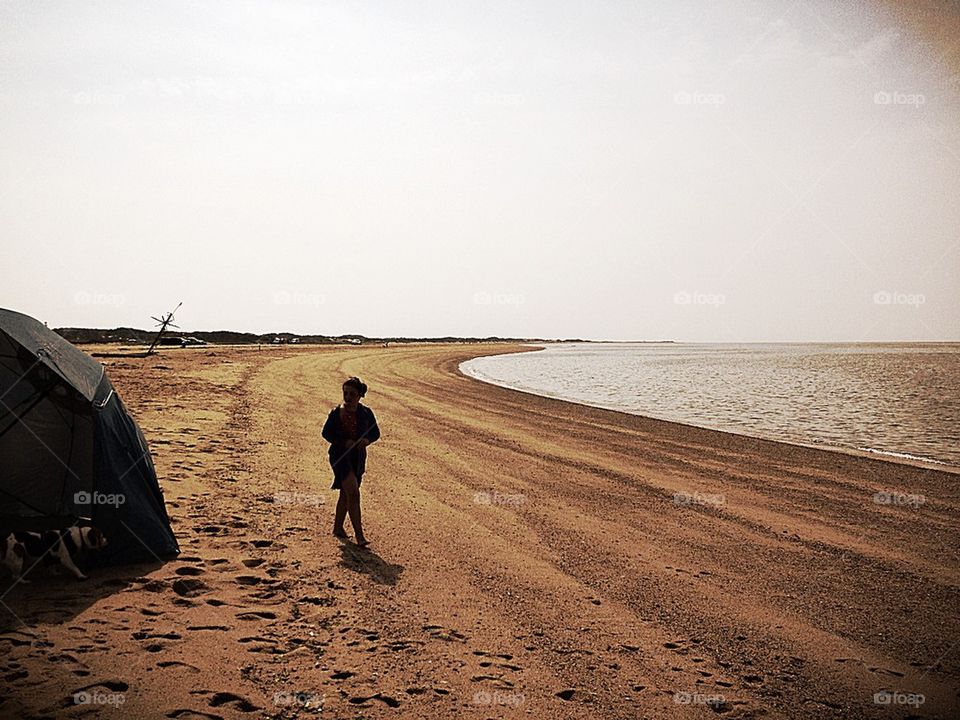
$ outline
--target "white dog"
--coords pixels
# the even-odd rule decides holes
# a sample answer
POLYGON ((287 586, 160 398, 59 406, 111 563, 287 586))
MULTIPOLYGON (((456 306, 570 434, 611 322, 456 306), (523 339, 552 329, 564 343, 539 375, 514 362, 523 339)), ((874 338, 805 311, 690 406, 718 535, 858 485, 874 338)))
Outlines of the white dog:
POLYGON ((44 564, 57 563, 71 572, 79 579, 87 579, 74 562, 73 556, 103 549, 107 544, 107 540, 100 530, 94 527, 74 527, 66 529, 42 532, 15 532, 10 534, 0 542, 0 555, 16 579, 23 582, 24 565, 31 567, 42 560, 44 564))

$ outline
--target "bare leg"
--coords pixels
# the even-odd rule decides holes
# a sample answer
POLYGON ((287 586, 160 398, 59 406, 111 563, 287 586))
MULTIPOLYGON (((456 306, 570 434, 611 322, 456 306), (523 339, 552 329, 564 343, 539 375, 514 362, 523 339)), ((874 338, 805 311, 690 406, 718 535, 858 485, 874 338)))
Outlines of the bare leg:
POLYGON ((347 503, 347 508, 355 533, 357 544, 362 545, 366 545, 366 540, 363 533, 361 521, 360 498, 359 486, 355 474, 351 471, 342 482, 342 493, 346 493, 347 503))
POLYGON ((346 533, 344 529, 344 523, 348 507, 347 496, 342 486, 338 493, 338 499, 335 512, 335 519, 334 523, 333 534, 338 537, 346 537, 346 533))

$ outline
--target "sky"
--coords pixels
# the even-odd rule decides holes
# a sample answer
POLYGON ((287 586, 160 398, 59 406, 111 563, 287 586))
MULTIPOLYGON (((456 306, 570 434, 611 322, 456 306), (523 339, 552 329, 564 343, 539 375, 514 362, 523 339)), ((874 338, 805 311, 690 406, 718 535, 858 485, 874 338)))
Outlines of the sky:
POLYGON ((390 336, 490 336, 715 342, 808 341, 958 341, 960 333, 960 6, 951 2, 718 1, 350 2, 7 2, 0 3, 0 304, 60 327, 140 327, 183 301, 176 320, 184 329, 390 336))

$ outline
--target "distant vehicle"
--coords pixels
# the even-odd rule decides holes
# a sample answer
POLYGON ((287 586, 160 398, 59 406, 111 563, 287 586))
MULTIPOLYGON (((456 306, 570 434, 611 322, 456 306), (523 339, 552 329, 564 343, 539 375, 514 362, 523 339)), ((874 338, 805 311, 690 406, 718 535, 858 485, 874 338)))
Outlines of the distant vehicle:
POLYGON ((181 347, 196 346, 207 346, 209 343, 193 336, 183 337, 172 336, 170 337, 164 337, 160 339, 159 344, 162 346, 177 346, 181 347))

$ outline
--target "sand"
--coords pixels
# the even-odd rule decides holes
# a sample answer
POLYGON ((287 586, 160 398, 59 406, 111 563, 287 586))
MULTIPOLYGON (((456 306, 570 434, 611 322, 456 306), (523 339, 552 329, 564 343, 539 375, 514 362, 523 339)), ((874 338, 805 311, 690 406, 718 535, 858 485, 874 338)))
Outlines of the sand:
POLYGON ((97 571, 84 583, 50 569, 35 572, 28 587, 0 582, 0 717, 298 717, 767 718, 957 717, 960 682, 958 479, 951 472, 746 438, 572 404, 487 385, 457 372, 462 359, 522 348, 512 346, 423 345, 389 347, 165 349, 152 359, 105 358, 110 376, 149 439, 182 553, 178 561, 97 571), (364 527, 373 544, 368 552, 330 536, 335 495, 320 429, 348 374, 359 374, 371 387, 365 401, 378 415, 384 438, 370 448, 363 490, 364 527), (875 493, 900 493, 890 503, 876 502, 875 493))

